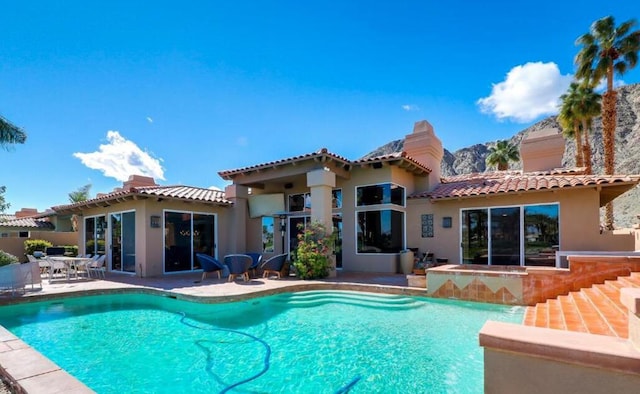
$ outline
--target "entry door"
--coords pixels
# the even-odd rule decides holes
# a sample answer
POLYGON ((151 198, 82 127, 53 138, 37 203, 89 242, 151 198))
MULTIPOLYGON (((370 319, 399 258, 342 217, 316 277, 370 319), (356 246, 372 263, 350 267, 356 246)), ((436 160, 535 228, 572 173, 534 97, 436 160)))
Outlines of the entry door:
POLYGON ((135 273, 135 212, 124 212, 120 213, 114 213, 110 214, 111 243, 110 266, 112 271, 135 273))

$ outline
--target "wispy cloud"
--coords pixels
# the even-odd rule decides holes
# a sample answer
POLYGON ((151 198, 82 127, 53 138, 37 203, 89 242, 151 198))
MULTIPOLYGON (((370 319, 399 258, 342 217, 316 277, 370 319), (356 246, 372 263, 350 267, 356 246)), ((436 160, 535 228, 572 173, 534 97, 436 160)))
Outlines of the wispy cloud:
POLYGON ((242 146, 243 147, 248 145, 248 138, 245 136, 241 136, 237 138, 236 143, 238 146, 242 146))
POLYGON ((555 63, 530 62, 513 68, 508 72, 504 81, 493 85, 491 96, 479 99, 477 103, 483 113, 492 114, 499 120, 509 119, 522 123, 531 121, 540 116, 553 114, 557 113, 559 98, 567 89, 573 78, 572 74, 562 75, 555 63))
POLYGON ((157 180, 164 180, 164 171, 161 165, 161 159, 157 159, 141 149, 133 142, 121 136, 118 131, 107 131, 107 142, 109 143, 100 145, 98 151, 89 153, 83 153, 79 152, 72 154, 76 157, 80 159, 83 164, 89 168, 102 171, 105 176, 114 178, 119 181, 126 181, 130 175, 137 175, 150 176, 157 180))
POLYGON ((417 111, 421 109, 416 105, 412 104, 404 104, 406 105, 402 105, 402 109, 406 111, 417 111))
POLYGON ((146 117, 146 119, 149 123, 153 123, 153 119, 150 117, 146 117))

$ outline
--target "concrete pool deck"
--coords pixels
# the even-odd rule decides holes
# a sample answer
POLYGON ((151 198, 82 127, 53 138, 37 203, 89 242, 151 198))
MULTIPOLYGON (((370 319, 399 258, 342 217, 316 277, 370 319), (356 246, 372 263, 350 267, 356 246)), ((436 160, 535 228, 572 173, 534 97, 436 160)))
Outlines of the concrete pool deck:
MULTIPOLYGON (((23 302, 34 302, 73 296, 134 292, 143 292, 169 295, 177 298, 207 303, 230 302, 284 292, 326 289, 368 291, 369 292, 418 296, 426 296, 426 288, 408 287, 407 276, 400 274, 368 273, 347 273, 339 272, 337 277, 320 280, 301 280, 294 278, 271 279, 267 278, 254 278, 247 282, 239 281, 227 282, 226 278, 209 277, 201 281, 201 275, 196 273, 169 275, 159 277, 141 278, 127 275, 107 274, 106 279, 65 279, 43 280, 41 288, 28 286, 23 294, 1 293, 0 298, 0 306, 23 302)), ((88 387, 35 350, 0 325, 0 374, 13 385, 12 389, 18 393, 94 393, 88 387)))

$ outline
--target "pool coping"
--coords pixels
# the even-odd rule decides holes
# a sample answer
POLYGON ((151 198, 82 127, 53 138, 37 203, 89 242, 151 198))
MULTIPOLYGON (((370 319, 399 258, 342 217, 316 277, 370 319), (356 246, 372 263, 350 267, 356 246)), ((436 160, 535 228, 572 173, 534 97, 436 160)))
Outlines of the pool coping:
MULTIPOLYGON (((310 282, 306 283, 292 282, 290 285, 238 294, 209 296, 188 294, 178 291, 173 291, 138 285, 117 287, 102 289, 88 289, 47 294, 35 294, 18 298, 0 298, 0 306, 71 298, 90 295, 129 294, 145 294, 161 296, 199 303, 224 303, 235 302, 282 293, 304 291, 327 290, 359 291, 364 292, 427 297, 426 289, 398 286, 375 284, 366 284, 343 282, 310 282)), ((18 393, 28 392, 67 393, 80 394, 96 393, 83 383, 0 325, 0 365, 4 370, 7 377, 16 387, 18 393)))

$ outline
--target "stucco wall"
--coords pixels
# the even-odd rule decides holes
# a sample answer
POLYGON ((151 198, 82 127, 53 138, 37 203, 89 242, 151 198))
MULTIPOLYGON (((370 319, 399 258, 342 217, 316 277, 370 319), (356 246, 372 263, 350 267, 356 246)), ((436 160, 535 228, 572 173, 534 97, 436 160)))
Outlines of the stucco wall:
POLYGON ((73 232, 31 231, 29 238, 12 237, 0 238, 0 250, 2 250, 16 256, 21 262, 28 261, 25 255, 24 242, 28 239, 42 239, 51 242, 54 246, 73 245, 77 245, 77 233, 73 232))
POLYGON ((432 203, 425 199, 409 199, 407 219, 407 247, 419 247, 421 252, 430 251, 434 253, 436 258, 448 258, 450 263, 460 263, 461 238, 460 231, 460 212, 462 208, 480 208, 551 203, 559 203, 560 239, 560 250, 570 250, 609 251, 622 250, 631 251, 635 249, 634 234, 600 234, 599 207, 599 194, 593 187, 583 189, 561 190, 483 197, 439 201, 432 203), (434 214, 434 238, 421 238, 421 214, 434 214), (445 215, 452 218, 452 228, 442 228, 442 219, 445 215))
MULTIPOLYGON (((75 242, 82 248, 84 233, 84 218, 92 216, 107 215, 114 213, 128 211, 136 211, 136 216, 135 220, 136 226, 136 275, 143 276, 155 276, 163 274, 164 245, 164 230, 162 223, 164 210, 184 212, 198 212, 212 214, 216 214, 216 232, 217 258, 229 253, 228 247, 231 234, 227 231, 228 225, 228 209, 224 207, 218 207, 204 204, 176 201, 145 199, 121 202, 107 207, 94 208, 83 211, 83 217, 78 222, 79 231, 75 242), (161 226, 153 229, 150 225, 151 216, 159 216, 161 220, 161 226)), ((108 245, 110 240, 106 240, 108 245)))

